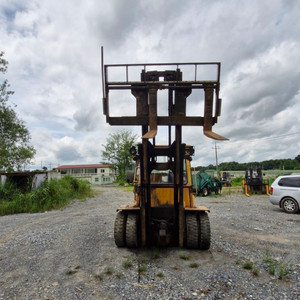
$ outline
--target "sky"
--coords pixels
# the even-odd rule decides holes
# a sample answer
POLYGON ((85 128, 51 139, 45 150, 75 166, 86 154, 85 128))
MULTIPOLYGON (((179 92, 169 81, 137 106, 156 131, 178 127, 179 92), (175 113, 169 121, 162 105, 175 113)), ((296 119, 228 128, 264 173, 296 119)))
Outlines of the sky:
MULTIPOLYGON (((108 125, 102 111, 101 46, 104 47, 104 64, 162 63, 185 62, 221 62, 221 83, 222 113, 212 130, 230 140, 216 142, 204 136, 202 127, 183 127, 183 142, 195 146, 194 166, 205 166, 216 163, 215 152, 216 146, 219 163, 232 161, 243 162, 260 161, 272 159, 293 158, 300 154, 300 93, 300 20, 300 0, 185 0, 154 1, 138 0, 83 1, 77 0, 0 0, 0 51, 5 51, 5 58, 9 63, 6 76, 14 93, 9 100, 16 105, 17 114, 25 123, 31 134, 31 144, 36 148, 36 154, 31 166, 26 168, 40 168, 44 166, 51 169, 59 165, 97 163, 102 162, 101 152, 109 135, 119 131, 122 127, 108 125)), ((111 112, 116 116, 130 115, 134 109, 134 99, 128 90, 123 92, 112 101, 111 112)), ((158 127, 158 143, 167 143, 164 128, 158 127)), ((196 107, 203 112, 203 107, 193 105, 187 108, 188 114, 194 115, 196 107)), ((125 127, 140 136, 140 127, 125 127)))

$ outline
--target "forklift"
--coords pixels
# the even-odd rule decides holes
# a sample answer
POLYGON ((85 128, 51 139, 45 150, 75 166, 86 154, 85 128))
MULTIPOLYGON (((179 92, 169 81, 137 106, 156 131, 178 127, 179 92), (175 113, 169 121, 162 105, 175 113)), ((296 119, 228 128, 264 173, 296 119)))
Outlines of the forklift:
POLYGON ((245 170, 245 178, 243 181, 243 191, 245 195, 249 197, 251 193, 252 194, 255 193, 255 194, 259 193, 263 194, 270 195, 269 190, 269 183, 264 182, 262 170, 262 166, 256 166, 252 167, 252 166, 245 170))
POLYGON ((212 139, 221 140, 227 139, 212 131, 212 126, 216 124, 221 111, 221 101, 219 97, 221 64, 217 62, 173 63, 108 64, 104 64, 103 46, 101 52, 102 81, 103 91, 103 111, 107 123, 114 126, 141 126, 142 142, 129 150, 136 163, 133 182, 134 199, 133 204, 118 206, 114 228, 114 238, 117 246, 130 248, 154 246, 175 246, 206 250, 210 248, 211 236, 208 208, 204 206, 196 206, 192 188, 192 181, 191 162, 195 147, 182 143, 182 126, 202 126, 204 135, 212 139), (111 116, 110 111, 110 96, 114 90, 129 91, 134 96, 136 104, 136 116, 111 116), (194 90, 199 90, 203 93, 204 111, 204 116, 187 116, 186 109, 189 97, 194 90), (166 126, 168 132, 166 142, 162 145, 157 145, 155 140, 159 126, 166 126), (199 70, 207 67, 215 68, 216 79, 204 80, 199 76, 199 70), (164 103, 168 105, 168 111, 167 115, 158 115, 158 106, 164 103), (182 69, 192 70, 192 78, 184 78, 182 69), (167 91, 167 96, 163 101, 158 95, 161 90, 167 91), (124 78, 114 78, 115 73, 122 74, 124 78), (138 77, 130 78, 139 69, 138 77))

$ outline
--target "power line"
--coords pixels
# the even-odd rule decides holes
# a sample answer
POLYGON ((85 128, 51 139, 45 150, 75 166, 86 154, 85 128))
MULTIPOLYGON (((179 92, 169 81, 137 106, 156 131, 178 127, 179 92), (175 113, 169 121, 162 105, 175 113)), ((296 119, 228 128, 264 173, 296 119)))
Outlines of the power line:
MULTIPOLYGON (((269 140, 276 139, 284 137, 293 136, 291 135, 296 135, 300 134, 300 131, 298 132, 288 134, 282 135, 271 137, 260 138, 256 138, 256 139, 265 140, 269 140)), ((255 140, 254 138, 253 140, 255 140)))
MULTIPOLYGON (((249 139, 245 140, 248 142, 255 141, 257 141, 274 140, 282 138, 291 136, 300 134, 300 130, 299 132, 296 132, 288 134, 276 136, 268 137, 257 138, 249 139)), ((244 140, 230 141, 229 139, 229 142, 230 144, 235 143, 242 143, 246 141, 244 140)), ((222 144, 226 146, 226 143, 222 144)))

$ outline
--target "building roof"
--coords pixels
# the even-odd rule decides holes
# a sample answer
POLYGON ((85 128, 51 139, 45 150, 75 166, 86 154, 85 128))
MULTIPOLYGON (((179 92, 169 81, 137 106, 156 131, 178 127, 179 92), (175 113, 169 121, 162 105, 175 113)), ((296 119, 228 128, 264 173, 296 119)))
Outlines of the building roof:
POLYGON ((56 168, 57 169, 59 170, 64 169, 71 169, 92 168, 108 168, 111 166, 104 164, 83 164, 81 165, 63 165, 56 168))

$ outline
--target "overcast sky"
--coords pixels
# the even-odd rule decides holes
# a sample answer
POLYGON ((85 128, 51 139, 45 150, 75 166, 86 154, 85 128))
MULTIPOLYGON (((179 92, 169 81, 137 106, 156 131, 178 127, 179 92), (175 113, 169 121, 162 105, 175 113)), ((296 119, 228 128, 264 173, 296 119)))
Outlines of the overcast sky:
MULTIPOLYGON (((90 1, 70 0, 0 0, 0 48, 9 62, 7 78, 15 94, 9 100, 16 104, 19 117, 24 120, 31 133, 33 145, 37 151, 32 168, 44 166, 52 168, 64 164, 97 163, 101 161, 101 149, 109 133, 115 132, 121 128, 108 126, 102 113, 102 97, 100 55, 100 47, 104 46, 105 64, 124 63, 192 62, 218 61, 222 64, 221 81, 222 114, 213 130, 231 140, 217 143, 219 163, 227 161, 247 162, 281 158, 293 158, 300 153, 300 100, 299 90, 300 86, 300 0, 230 0, 224 1, 202 0, 158 0, 154 1, 130 0, 90 1)), ((204 136, 201 127, 185 127, 183 141, 195 146, 194 166, 215 164, 214 141, 204 136)), ((135 103, 129 91, 125 91, 116 101, 112 111, 117 115, 128 114, 128 103, 135 103)), ((140 134, 140 128, 127 127, 135 133, 140 134)), ((164 131, 159 128, 160 140, 164 138, 164 131)))

